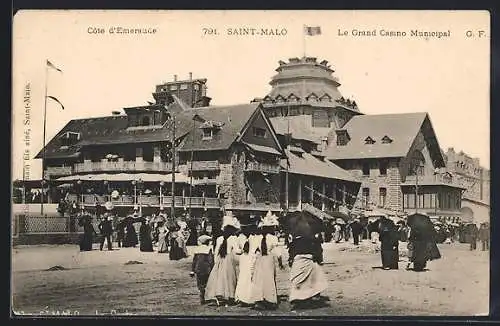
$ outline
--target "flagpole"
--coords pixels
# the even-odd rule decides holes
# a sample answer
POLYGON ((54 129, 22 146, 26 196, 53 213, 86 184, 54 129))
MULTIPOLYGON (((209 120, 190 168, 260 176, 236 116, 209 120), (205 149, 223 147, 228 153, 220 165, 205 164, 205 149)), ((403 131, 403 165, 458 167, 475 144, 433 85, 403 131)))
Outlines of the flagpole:
POLYGON ((303 34, 303 57, 306 57, 306 26, 304 23, 302 32, 303 34))
POLYGON ((46 148, 46 119, 47 95, 48 85, 47 87, 48 81, 48 59, 46 59, 45 70, 45 86, 44 103, 43 124, 43 143, 42 164, 42 181, 41 202, 41 214, 43 217, 44 211, 43 213, 44 203, 44 192, 45 170, 46 148))

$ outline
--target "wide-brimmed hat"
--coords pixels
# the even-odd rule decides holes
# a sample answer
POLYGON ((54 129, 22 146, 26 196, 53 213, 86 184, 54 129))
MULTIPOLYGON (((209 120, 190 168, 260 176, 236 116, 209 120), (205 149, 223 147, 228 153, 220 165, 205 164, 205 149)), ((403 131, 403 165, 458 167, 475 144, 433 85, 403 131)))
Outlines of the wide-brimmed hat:
POLYGON ((198 237, 197 242, 198 240, 198 244, 205 244, 205 245, 209 243, 212 239, 210 236, 206 235, 200 235, 202 236, 198 237))
POLYGON ((238 230, 242 227, 241 226, 237 218, 233 217, 232 214, 227 214, 229 215, 225 215, 222 220, 222 224, 221 229, 223 230, 226 228, 230 228, 230 227, 234 228, 238 230))
POLYGON ((271 211, 268 211, 268 212, 261 221, 258 225, 259 228, 266 227, 275 227, 279 226, 279 224, 278 217, 274 214, 271 213, 271 211))

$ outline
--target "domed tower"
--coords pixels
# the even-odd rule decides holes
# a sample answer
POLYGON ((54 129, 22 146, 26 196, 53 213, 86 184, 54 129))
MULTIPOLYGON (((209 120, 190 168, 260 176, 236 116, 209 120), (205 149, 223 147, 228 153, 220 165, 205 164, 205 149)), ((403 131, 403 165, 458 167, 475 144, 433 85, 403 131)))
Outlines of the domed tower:
POLYGON ((341 84, 333 74, 334 70, 329 65, 327 59, 319 62, 313 57, 303 57, 299 58, 290 58, 288 62, 279 61, 279 66, 276 70, 277 74, 269 81, 272 88, 269 94, 262 99, 257 100, 262 102, 265 110, 269 117, 277 117, 291 115, 311 115, 311 127, 330 128, 341 129, 352 116, 362 114, 355 101, 343 97, 338 88, 341 84))

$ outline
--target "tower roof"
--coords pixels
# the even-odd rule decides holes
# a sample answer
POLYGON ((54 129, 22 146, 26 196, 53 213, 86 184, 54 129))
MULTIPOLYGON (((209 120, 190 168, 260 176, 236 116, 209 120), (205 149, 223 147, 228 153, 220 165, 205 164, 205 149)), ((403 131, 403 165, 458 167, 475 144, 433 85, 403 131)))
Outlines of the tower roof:
POLYGON ((292 96, 294 101, 298 101, 306 103, 310 103, 324 102, 326 106, 342 106, 348 109, 359 112, 356 103, 346 102, 338 88, 341 85, 338 80, 333 74, 334 71, 329 64, 327 60, 318 61, 316 57, 304 57, 300 58, 290 58, 287 62, 279 61, 279 66, 276 70, 277 74, 272 77, 269 85, 273 87, 265 99, 269 99, 279 101, 283 98, 286 102, 292 96), (326 102, 332 102, 331 104, 326 102))

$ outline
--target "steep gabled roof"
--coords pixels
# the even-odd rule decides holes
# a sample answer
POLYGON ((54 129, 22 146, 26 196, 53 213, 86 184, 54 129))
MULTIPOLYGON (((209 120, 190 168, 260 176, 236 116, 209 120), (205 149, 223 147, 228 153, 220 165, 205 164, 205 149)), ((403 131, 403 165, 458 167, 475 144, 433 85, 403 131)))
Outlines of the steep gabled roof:
MULTIPOLYGON (((314 176, 325 178, 349 181, 349 182, 360 183, 348 172, 328 160, 323 161, 308 153, 303 153, 299 156, 287 149, 284 149, 290 165, 288 166, 289 173, 296 174, 314 176)), ((282 166, 285 170, 287 168, 287 164, 284 159, 282 166)))
MULTIPOLYGON (((71 157, 77 155, 80 148, 80 143, 87 139, 102 137, 105 138, 112 138, 120 133, 120 131, 125 129, 128 123, 127 116, 123 115, 118 115, 116 116, 111 116, 95 118, 75 119, 68 122, 46 145, 46 158, 71 157), (61 136, 69 131, 74 132, 80 132, 82 141, 68 148, 62 147, 61 136)), ((42 158, 43 152, 43 147, 42 150, 34 157, 38 159, 42 158)))
POLYGON ((259 103, 244 104, 225 106, 212 106, 188 109, 179 114, 191 121, 191 129, 195 129, 187 135, 183 145, 179 150, 182 151, 188 151, 225 150, 229 148, 240 135, 240 134, 251 118, 256 112, 260 105, 259 103), (197 115, 205 120, 224 122, 222 128, 214 132, 213 138, 208 140, 202 140, 202 136, 203 130, 199 128, 200 122, 195 122, 195 128, 193 128, 193 123, 192 119, 194 115, 197 115))
POLYGON ((350 140, 345 146, 339 146, 335 143, 331 144, 327 150, 327 158, 333 160, 368 158, 399 157, 406 157, 418 133, 421 129, 431 149, 431 155, 434 155, 433 160, 439 164, 443 159, 434 131, 427 113, 406 113, 402 114, 362 115, 352 117, 350 121, 342 128, 348 132, 350 140), (365 144, 366 137, 370 137, 377 142, 370 145, 365 144), (385 143, 380 140, 386 136, 393 140, 389 143, 385 143))

